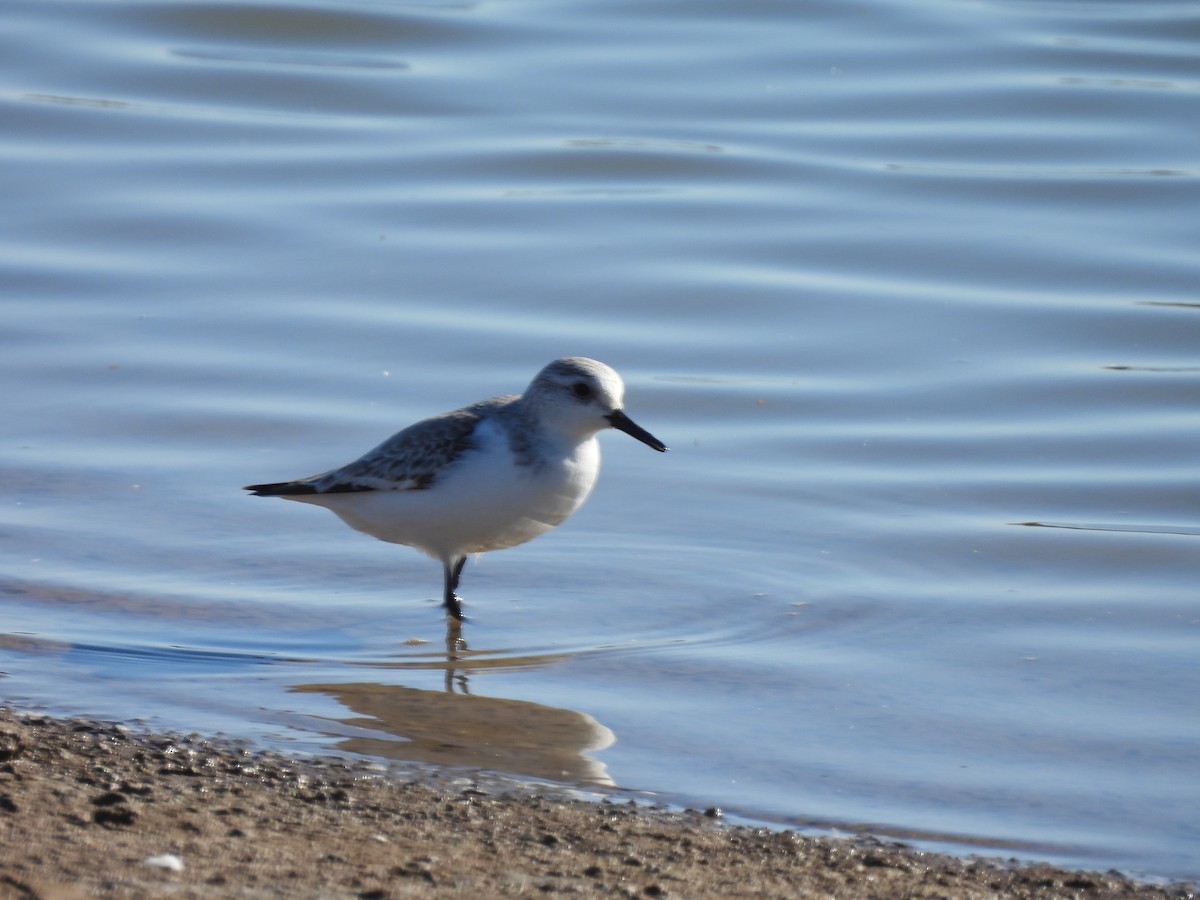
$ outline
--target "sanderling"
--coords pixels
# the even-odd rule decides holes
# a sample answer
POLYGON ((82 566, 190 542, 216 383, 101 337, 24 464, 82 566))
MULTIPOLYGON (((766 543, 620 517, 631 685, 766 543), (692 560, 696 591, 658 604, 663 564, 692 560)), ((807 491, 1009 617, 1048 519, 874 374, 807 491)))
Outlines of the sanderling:
POLYGON ((571 356, 550 363, 535 377, 523 395, 505 395, 423 420, 401 431, 350 464, 324 473, 293 481, 246 486, 257 496, 276 496, 326 507, 355 529, 387 542, 409 545, 441 561, 444 568, 444 605, 447 615, 462 621, 461 600, 455 592, 467 556, 521 544, 560 524, 584 502, 597 479, 600 457, 596 433, 613 426, 661 452, 669 448, 634 422, 622 410, 624 383, 613 369, 595 360, 571 356))

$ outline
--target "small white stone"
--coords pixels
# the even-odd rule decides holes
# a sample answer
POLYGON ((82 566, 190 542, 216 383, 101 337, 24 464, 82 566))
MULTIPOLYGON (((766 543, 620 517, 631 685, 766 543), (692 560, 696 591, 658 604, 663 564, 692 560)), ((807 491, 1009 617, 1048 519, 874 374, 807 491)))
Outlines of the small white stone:
POLYGON ((184 868, 184 864, 181 858, 174 854, 166 853, 147 858, 143 863, 148 866, 167 869, 176 872, 182 872, 184 868))

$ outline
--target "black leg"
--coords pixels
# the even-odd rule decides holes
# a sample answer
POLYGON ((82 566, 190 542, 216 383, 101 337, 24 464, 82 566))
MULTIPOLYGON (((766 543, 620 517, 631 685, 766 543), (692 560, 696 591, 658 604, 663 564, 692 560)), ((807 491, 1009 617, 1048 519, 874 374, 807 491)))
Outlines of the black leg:
POLYGON ((462 611, 461 600, 456 593, 457 588, 462 569, 467 557, 457 557, 453 559, 444 561, 444 600, 443 604, 449 616, 462 622, 465 618, 462 611))

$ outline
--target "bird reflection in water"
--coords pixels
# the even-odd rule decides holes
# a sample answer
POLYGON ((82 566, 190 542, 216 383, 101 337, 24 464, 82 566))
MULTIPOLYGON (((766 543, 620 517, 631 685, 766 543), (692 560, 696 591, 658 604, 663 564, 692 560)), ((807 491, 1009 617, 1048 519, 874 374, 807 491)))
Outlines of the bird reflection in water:
POLYGON ((427 763, 443 767, 479 769, 570 784, 613 786, 604 764, 590 756, 615 742, 614 733, 586 713, 520 700, 471 694, 469 676, 474 671, 538 668, 565 661, 573 654, 502 655, 495 651, 473 651, 466 645, 459 621, 449 620, 445 637, 445 652, 359 664, 373 669, 444 670, 443 689, 432 690, 374 682, 298 685, 291 691, 323 694, 338 702, 353 715, 321 721, 318 729, 336 738, 338 750, 401 761, 427 763))

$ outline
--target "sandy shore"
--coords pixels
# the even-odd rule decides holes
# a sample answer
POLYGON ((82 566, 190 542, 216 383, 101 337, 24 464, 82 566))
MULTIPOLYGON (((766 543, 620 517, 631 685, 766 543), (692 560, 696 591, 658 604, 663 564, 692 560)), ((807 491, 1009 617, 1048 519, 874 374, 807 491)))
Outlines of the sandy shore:
POLYGON ((672 814, 619 804, 565 801, 467 786, 391 780, 370 764, 340 761, 302 762, 195 737, 136 733, 107 723, 55 720, 0 710, 0 898, 160 897, 339 898, 544 896, 713 897, 979 898, 992 897, 1194 897, 1185 885, 1166 888, 1130 882, 1117 875, 1066 871, 1042 865, 1017 868, 921 853, 900 845, 868 840, 810 839, 786 832, 726 827, 701 813, 672 814))

